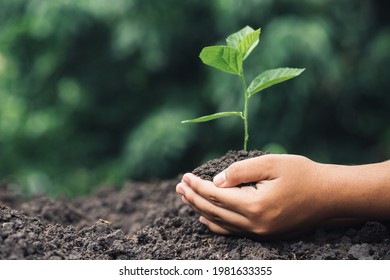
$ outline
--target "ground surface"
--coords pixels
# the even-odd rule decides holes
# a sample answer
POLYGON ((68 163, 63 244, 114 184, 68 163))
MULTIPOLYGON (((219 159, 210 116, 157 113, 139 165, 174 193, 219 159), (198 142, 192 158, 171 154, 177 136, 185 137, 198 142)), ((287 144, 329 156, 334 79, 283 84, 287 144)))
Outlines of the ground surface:
POLYGON ((179 179, 152 183, 129 183, 120 190, 113 188, 103 188, 88 197, 78 198, 73 200, 38 197, 25 200, 13 192, 7 184, 0 184, 0 259, 390 259, 390 228, 388 224, 371 221, 355 227, 333 230, 318 229, 300 238, 286 241, 255 241, 245 238, 219 236, 212 233, 204 226, 198 222, 198 217, 193 211, 183 204, 175 192, 175 186, 179 179))

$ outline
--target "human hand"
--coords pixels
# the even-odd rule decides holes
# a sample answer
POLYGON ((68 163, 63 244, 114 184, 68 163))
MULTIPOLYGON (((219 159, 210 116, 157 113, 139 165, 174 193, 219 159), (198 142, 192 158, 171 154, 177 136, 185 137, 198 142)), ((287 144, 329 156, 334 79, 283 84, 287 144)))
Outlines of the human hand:
POLYGON ((322 172, 321 165, 305 157, 293 155, 265 155, 234 163, 214 178, 214 182, 203 180, 192 174, 188 173, 184 175, 181 182, 177 185, 176 190, 182 197, 183 202, 189 205, 200 214, 200 222, 208 226, 213 232, 221 234, 232 234, 267 237, 273 237, 305 230, 322 221, 332 218, 333 213, 332 204, 332 192, 329 191, 324 172, 322 172), (249 186, 237 188, 238 184, 256 182, 256 188, 249 186))

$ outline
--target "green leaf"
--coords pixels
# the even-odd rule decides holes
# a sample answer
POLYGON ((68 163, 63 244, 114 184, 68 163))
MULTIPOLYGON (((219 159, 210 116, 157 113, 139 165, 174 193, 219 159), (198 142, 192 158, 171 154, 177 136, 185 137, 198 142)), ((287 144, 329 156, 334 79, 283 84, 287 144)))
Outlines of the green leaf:
POLYGON ((213 46, 209 47, 204 47, 199 56, 204 64, 211 66, 225 72, 232 74, 240 75, 242 71, 242 57, 239 51, 231 47, 225 46, 213 46))
POLYGON ((239 31, 232 34, 227 37, 226 40, 228 46, 238 49, 239 42, 246 36, 250 33, 254 32, 255 30, 252 28, 248 26, 246 26, 240 30, 239 31))
POLYGON ((238 44, 238 49, 242 55, 243 56, 243 60, 245 60, 256 46, 258 45, 259 41, 260 33, 261 29, 260 28, 256 30, 252 32, 251 32, 244 37, 238 44))
POLYGON ((222 112, 213 114, 210 115, 204 116, 194 119, 181 121, 181 123, 192 123, 205 122, 216 119, 224 117, 234 116, 238 116, 242 118, 243 118, 242 112, 222 112))
POLYGON ((247 90, 247 93, 251 96, 256 93, 261 91, 271 86, 285 81, 293 78, 301 74, 305 69, 289 68, 278 68, 274 69, 265 71, 259 75, 252 81, 247 90))

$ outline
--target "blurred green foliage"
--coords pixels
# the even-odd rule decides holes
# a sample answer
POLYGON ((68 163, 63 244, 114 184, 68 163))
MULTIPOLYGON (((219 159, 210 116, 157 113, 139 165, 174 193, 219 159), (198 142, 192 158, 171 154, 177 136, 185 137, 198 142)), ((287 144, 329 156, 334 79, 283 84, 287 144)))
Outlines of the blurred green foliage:
POLYGON ((250 81, 258 71, 283 66, 292 66, 307 69, 300 79, 265 91, 261 102, 251 104, 249 149, 261 149, 266 145, 275 151, 285 151, 302 154, 323 162, 354 164, 383 160, 390 158, 390 87, 389 83, 390 51, 389 3, 385 1, 337 0, 273 1, 269 0, 155 1, 133 0, 0 0, 0 179, 17 184, 25 194, 39 193, 72 195, 88 193, 95 186, 120 182, 126 179, 148 181, 159 178, 170 178, 192 169, 206 159, 221 155, 228 150, 241 148, 242 129, 240 120, 222 120, 195 126, 180 124, 180 120, 220 111, 229 111, 244 101, 238 93, 241 84, 202 64, 197 55, 204 46, 222 43, 221 39, 246 25, 263 28, 259 47, 252 53, 253 59, 246 64, 246 75, 250 81))

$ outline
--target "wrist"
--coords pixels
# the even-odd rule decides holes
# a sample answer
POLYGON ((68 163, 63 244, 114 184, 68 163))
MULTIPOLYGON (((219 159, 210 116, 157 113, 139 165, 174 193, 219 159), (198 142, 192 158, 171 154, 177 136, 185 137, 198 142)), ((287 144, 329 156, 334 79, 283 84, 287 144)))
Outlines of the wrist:
POLYGON ((388 162, 355 166, 334 165, 326 164, 321 164, 322 174, 322 187, 324 190, 328 212, 331 218, 343 218, 350 217, 374 219, 390 218, 390 161, 386 161, 388 162))

